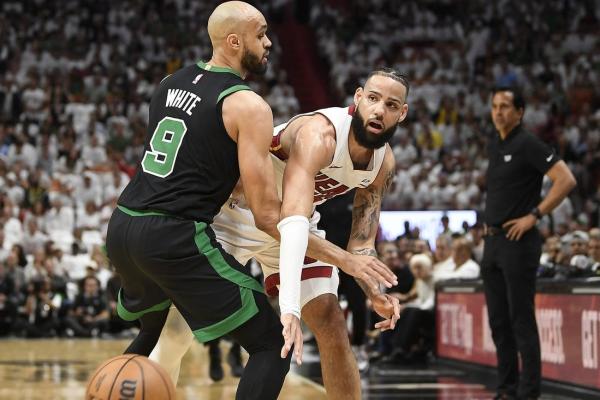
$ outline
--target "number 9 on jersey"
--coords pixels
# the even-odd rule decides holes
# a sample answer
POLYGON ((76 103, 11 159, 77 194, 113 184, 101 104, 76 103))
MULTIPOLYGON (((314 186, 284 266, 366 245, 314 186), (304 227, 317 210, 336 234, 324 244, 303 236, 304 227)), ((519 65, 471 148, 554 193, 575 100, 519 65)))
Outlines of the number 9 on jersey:
POLYGON ((187 131, 186 123, 181 119, 169 117, 165 117, 157 124, 150 141, 150 146, 151 150, 146 151, 141 163, 144 172, 163 178, 169 176, 173 171, 176 158, 184 136, 187 131))

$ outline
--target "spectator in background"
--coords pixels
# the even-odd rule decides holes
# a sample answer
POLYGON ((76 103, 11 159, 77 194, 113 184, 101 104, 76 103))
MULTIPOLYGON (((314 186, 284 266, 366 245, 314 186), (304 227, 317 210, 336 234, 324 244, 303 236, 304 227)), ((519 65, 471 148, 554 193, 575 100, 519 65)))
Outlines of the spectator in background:
POLYGON ((435 291, 432 270, 432 261, 429 255, 423 254, 415 254, 410 259, 409 263, 411 272, 415 278, 414 285, 408 293, 399 297, 400 301, 405 304, 395 329, 391 334, 392 338, 393 350, 391 356, 386 360, 396 363, 402 363, 423 362, 428 352, 433 348, 434 336, 434 317, 435 291))
MULTIPOLYGON (((5 248, 8 247, 13 248, 14 245, 20 246, 23 240, 24 232, 22 223, 15 215, 15 208, 8 200, 4 205, 2 218, 0 220, 2 222, 5 234, 4 239, 5 243, 4 244, 5 248)), ((24 266, 24 264, 20 255, 18 255, 18 264, 24 266)), ((20 253, 24 255, 21 248, 20 253)))
POLYGON ((452 250, 452 236, 443 234, 436 237, 436 245, 433 258, 434 262, 433 269, 433 274, 435 275, 437 270, 441 268, 443 264, 447 262, 451 262, 452 250))
POLYGON ((21 267, 18 263, 18 258, 15 252, 11 251, 7 257, 5 261, 6 273, 10 278, 13 282, 15 287, 15 293, 18 295, 21 291, 25 289, 27 282, 25 278, 24 267, 21 267))
POLYGON ((11 254, 15 255, 15 259, 17 264, 20 268, 24 268, 27 266, 28 262, 23 246, 19 244, 14 244, 11 249, 11 254))
POLYGON ((449 218, 448 216, 444 214, 441 218, 440 223, 441 221, 442 228, 440 234, 452 235, 452 232, 449 226, 449 218))
POLYGON ((592 259, 588 257, 588 249, 589 235, 585 232, 577 230, 571 233, 565 238, 569 249, 568 254, 560 265, 556 268, 556 272, 554 276, 555 280, 562 280, 572 278, 585 278, 590 276, 593 274, 592 267, 593 263, 592 259))
POLYGON ((15 285, 13 279, 8 275, 4 265, 0 260, 0 336, 5 336, 11 332, 16 319, 17 311, 15 301, 15 285))
POLYGON ((453 279, 475 279, 479 277, 480 269, 479 265, 472 259, 472 243, 464 237, 458 237, 452 241, 452 251, 450 261, 442 264, 434 271, 434 278, 435 282, 453 279))
MULTIPOLYGON (((398 285, 386 289, 386 293, 403 300, 406 294, 413 288, 415 279, 409 267, 406 257, 408 253, 407 248, 407 244, 410 240, 407 236, 397 238, 396 242, 402 244, 402 249, 399 249, 393 241, 385 241, 377 243, 377 250, 380 260, 393 271, 396 276, 398 281, 398 285)), ((385 331, 380 334, 378 349, 378 353, 376 358, 390 355, 392 348, 391 341, 392 335, 392 331, 385 331)), ((372 320, 376 321, 381 319, 378 315, 371 311, 372 320)), ((406 230, 409 235, 409 226, 407 221, 405 225, 406 230)))
POLYGON ((38 248, 43 248, 44 244, 48 239, 48 235, 47 235, 40 230, 39 227, 37 218, 31 217, 27 223, 27 227, 22 244, 25 253, 30 254, 34 253, 38 248))
POLYGON ((28 283, 27 290, 27 296, 24 303, 23 312, 15 328, 16 331, 25 337, 30 338, 36 338, 53 337, 57 335, 57 331, 59 327, 58 320, 58 309, 55 302, 53 301, 54 293, 52 293, 50 283, 48 279, 44 277, 40 277, 28 283))
POLYGON ((569 243, 570 251, 571 258, 578 255, 583 255, 587 257, 589 240, 589 236, 586 232, 579 230, 570 233, 569 243))
POLYGON ((35 280, 40 280, 46 277, 46 271, 44 265, 46 258, 46 254, 44 248, 40 247, 34 252, 33 257, 29 263, 25 266, 24 270, 25 276, 25 280, 29 282, 35 280))
POLYGON ((73 304, 73 307, 65 321, 67 329, 66 331, 68 336, 87 337, 98 337, 108 329, 109 313, 106 302, 100 288, 100 282, 95 276, 86 276, 81 283, 82 288, 80 293, 76 298, 73 304))
POLYGON ((408 293, 413 286, 414 281, 414 277, 412 274, 408 265, 401 256, 394 242, 387 241, 379 243, 378 250, 379 257, 394 273, 398 279, 398 285, 391 288, 387 289, 387 293, 397 293, 404 294, 408 293))
POLYGON ((467 238, 472 244, 472 256, 474 260, 477 264, 481 264, 483 256, 484 245, 483 234, 483 226, 481 223, 477 223, 470 227, 468 233, 467 238))
POLYGON ((561 240, 559 236, 556 235, 547 237, 543 246, 543 251, 540 258, 540 264, 537 271, 537 278, 553 278, 557 272, 561 269, 563 264, 566 262, 567 258, 564 252, 562 251, 561 240))

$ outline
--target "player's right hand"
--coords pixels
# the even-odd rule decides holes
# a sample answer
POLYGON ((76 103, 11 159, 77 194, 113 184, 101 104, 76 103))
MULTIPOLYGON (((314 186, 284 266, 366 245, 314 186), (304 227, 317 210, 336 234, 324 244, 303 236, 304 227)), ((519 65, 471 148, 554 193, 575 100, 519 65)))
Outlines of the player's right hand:
POLYGON ((353 254, 349 254, 346 261, 341 265, 338 266, 346 273, 352 276, 370 284, 376 289, 378 290, 377 283, 380 283, 389 288, 398 284, 397 277, 391 270, 391 269, 376 257, 368 255, 353 254))
POLYGON ((284 345, 281 350, 281 358, 286 358, 293 345, 294 348, 294 354, 298 365, 302 365, 303 343, 303 337, 299 318, 292 314, 287 313, 281 315, 280 320, 283 326, 282 334, 284 339, 284 345))

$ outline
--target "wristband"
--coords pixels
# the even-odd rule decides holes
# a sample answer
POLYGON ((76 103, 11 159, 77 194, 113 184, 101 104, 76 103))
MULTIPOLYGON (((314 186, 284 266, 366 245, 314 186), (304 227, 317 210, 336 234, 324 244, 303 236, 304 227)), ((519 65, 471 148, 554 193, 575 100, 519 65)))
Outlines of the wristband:
POLYGON ((530 214, 534 215, 538 221, 542 216, 542 215, 538 207, 534 207, 530 212, 530 214))
POLYGON ((306 251, 308 243, 309 229, 309 221, 305 216, 297 215, 287 217, 280 221, 277 227, 281 235, 280 244, 280 279, 279 302, 280 310, 281 314, 291 313, 300 319, 300 287, 302 270, 306 251))

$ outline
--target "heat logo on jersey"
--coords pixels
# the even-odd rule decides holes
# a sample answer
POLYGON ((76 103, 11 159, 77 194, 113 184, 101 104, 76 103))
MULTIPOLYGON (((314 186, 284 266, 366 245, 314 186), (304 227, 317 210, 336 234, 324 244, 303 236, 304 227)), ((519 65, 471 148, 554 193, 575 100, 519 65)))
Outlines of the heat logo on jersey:
POLYGON ((326 175, 322 173, 316 175, 315 179, 314 202, 319 203, 325 201, 338 195, 340 195, 350 190, 348 186, 342 184, 326 175))

